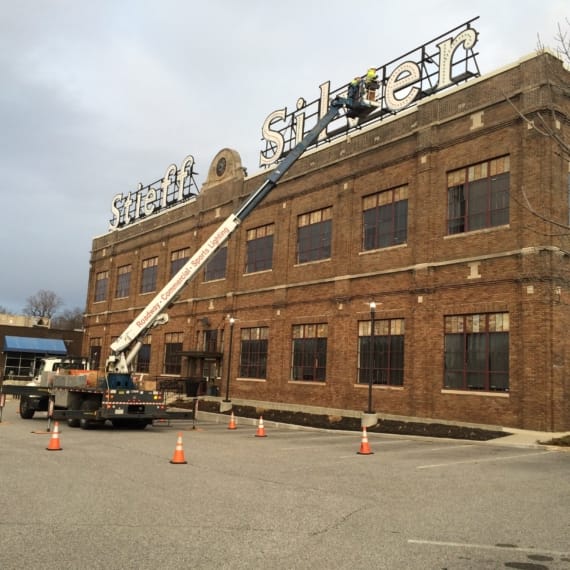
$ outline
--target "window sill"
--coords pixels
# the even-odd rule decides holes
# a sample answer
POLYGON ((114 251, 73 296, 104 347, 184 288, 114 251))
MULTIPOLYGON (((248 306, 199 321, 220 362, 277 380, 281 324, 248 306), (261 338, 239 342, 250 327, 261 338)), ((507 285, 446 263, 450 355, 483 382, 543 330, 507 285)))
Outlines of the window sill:
MULTIPOLYGON (((381 384, 373 384, 372 387, 373 390, 377 389, 381 390, 385 390, 404 391, 405 387, 403 386, 396 386, 381 384)), ((369 385, 365 383, 357 383, 353 385, 355 388, 368 389, 369 385)))
POLYGON ((392 246, 388 246, 367 250, 361 251, 357 254, 359 255, 365 255, 377 253, 382 252, 391 251, 408 247, 408 243, 404 243, 402 244, 397 244, 392 246))
POLYGON ((316 380, 288 380, 288 384, 297 385, 302 385, 309 386, 313 385, 322 386, 326 386, 326 381, 316 380))
POLYGON ((326 259, 321 259, 304 262, 302 262, 294 264, 294 267, 303 267, 308 265, 329 262, 331 261, 331 258, 324 258, 326 259))
POLYGON ((468 390, 462 390, 442 389, 441 392, 442 394, 446 394, 466 396, 476 396, 489 397, 510 398, 510 392, 504 392, 468 390))
POLYGON ((236 381, 255 382, 261 382, 265 383, 267 380, 263 378, 251 378, 243 377, 239 377, 235 379, 236 381))
POLYGON ((242 274, 244 277, 252 275, 259 275, 265 273, 269 273, 273 271, 273 270, 271 267, 270 269, 260 270, 258 271, 246 272, 242 274))
POLYGON ((457 234, 450 234, 443 236, 443 240, 449 239, 453 239, 470 236, 488 233, 492 233, 492 232, 510 229, 510 223, 502 225, 479 229, 456 233, 457 234))

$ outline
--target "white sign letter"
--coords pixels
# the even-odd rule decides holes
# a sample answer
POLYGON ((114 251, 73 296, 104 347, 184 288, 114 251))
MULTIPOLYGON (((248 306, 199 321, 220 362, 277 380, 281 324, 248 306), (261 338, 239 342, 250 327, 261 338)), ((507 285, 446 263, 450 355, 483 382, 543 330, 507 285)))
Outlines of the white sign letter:
POLYGON ((408 94, 401 98, 395 97, 397 92, 419 81, 420 77, 420 69, 416 63, 409 61, 401 64, 393 71, 388 80, 386 86, 385 95, 386 103, 389 109, 395 111, 401 110, 412 103, 416 97, 419 91, 419 87, 413 87, 409 90, 408 94))
POLYGON ((439 67, 438 90, 452 84, 452 80, 451 76, 453 55, 460 45, 464 45, 465 49, 469 49, 473 47, 477 41, 477 32, 471 28, 463 31, 453 39, 448 39, 438 44, 439 52, 439 67))
MULTIPOLYGON (((319 113, 319 120, 325 116, 329 109, 330 87, 330 80, 318 86, 320 90, 319 113)), ((318 140, 321 141, 327 138, 327 134, 327 129, 326 129, 319 133, 318 140)))
POLYGON ((146 216, 152 214, 155 208, 155 202, 157 197, 156 194, 156 189, 151 187, 147 192, 143 204, 143 209, 142 213, 146 216))
POLYGON ((170 183, 174 181, 173 179, 177 172, 177 168, 175 164, 171 164, 166 170, 161 186, 162 188, 161 203, 161 207, 167 207, 167 193, 170 183))
POLYGON ((120 211, 117 206, 119 202, 123 201, 123 197, 122 192, 114 196, 111 207, 113 218, 110 224, 109 230, 117 229, 120 221, 120 211))
POLYGON ((177 200, 182 200, 183 196, 184 181, 186 177, 191 175, 194 162, 194 159, 192 155, 188 155, 183 161, 180 168, 178 172, 178 195, 177 200))
POLYGON ((277 120, 284 120, 286 116, 286 108, 274 111, 265 120, 262 127, 262 135, 264 139, 274 145, 274 153, 270 156, 264 156, 263 152, 260 153, 260 165, 267 165, 271 164, 279 159, 284 149, 284 141, 283 136, 279 132, 271 130, 271 124, 277 120))

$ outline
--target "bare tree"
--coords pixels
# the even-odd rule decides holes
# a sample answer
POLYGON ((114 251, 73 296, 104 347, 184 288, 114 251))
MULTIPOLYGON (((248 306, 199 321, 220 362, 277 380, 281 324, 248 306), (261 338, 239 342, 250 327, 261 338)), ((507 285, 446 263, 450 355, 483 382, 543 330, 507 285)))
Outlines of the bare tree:
POLYGON ((30 316, 52 318, 56 311, 63 303, 62 299, 53 291, 45 290, 41 289, 34 295, 28 297, 27 302, 23 310, 23 314, 30 316))
MULTIPOLYGON (((567 64, 570 63, 570 36, 567 29, 564 29, 560 23, 557 25, 557 32, 554 37, 555 43, 555 50, 559 57, 564 60, 567 64)), ((538 46, 539 50, 543 50, 545 47, 539 36, 538 41, 538 46)), ((565 22, 566 27, 570 29, 570 20, 567 18, 565 22)))
MULTIPOLYGON (((557 111, 553 108, 546 114, 537 110, 531 115, 524 114, 505 92, 505 98, 528 127, 542 136, 555 142, 555 153, 567 161, 570 161, 570 141, 565 138, 552 126, 559 123, 557 111)), ((552 230, 544 232, 544 236, 559 237, 568 237, 570 233, 570 225, 554 219, 550 216, 540 212, 540 205, 535 205, 531 203, 523 187, 520 188, 522 200, 512 196, 515 201, 536 217, 552 227, 552 230)), ((557 27, 557 32, 554 37, 555 44, 553 50, 562 61, 565 67, 570 68, 570 37, 567 29, 570 29, 570 20, 566 19, 565 25, 566 29, 559 23, 557 27)), ((553 92, 563 93, 566 97, 570 96, 570 85, 562 81, 550 81, 549 86, 553 92)), ((537 45, 537 52, 541 53, 547 50, 539 35, 537 45)))
POLYGON ((51 324, 52 328, 67 330, 83 329, 83 310, 77 306, 76 308, 66 310, 52 319, 51 324))
POLYGON ((1 305, 0 306, 0 314, 13 314, 8 309, 1 305))

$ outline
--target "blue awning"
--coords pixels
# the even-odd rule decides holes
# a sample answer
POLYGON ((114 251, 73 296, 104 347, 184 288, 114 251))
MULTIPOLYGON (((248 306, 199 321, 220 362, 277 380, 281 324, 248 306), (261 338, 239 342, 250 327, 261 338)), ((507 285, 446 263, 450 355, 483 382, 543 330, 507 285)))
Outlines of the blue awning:
POLYGON ((4 352, 22 352, 52 355, 67 355, 67 350, 64 341, 60 339, 52 339, 10 336, 4 336, 4 352))

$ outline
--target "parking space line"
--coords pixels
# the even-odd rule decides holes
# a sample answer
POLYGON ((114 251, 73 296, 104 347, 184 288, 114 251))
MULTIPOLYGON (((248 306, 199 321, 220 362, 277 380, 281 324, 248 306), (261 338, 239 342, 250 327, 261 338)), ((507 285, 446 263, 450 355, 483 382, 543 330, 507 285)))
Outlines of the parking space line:
POLYGON ((496 456, 492 457, 475 459, 451 462, 436 464, 421 465, 416 467, 416 469, 426 469, 451 466, 463 464, 478 463, 493 461, 500 461, 532 456, 536 456, 555 452, 548 450, 545 451, 534 453, 531 452, 503 457, 498 457, 496 456))
POLYGON ((409 544, 415 544, 433 546, 468 548, 486 550, 500 550, 504 551, 529 552, 537 554, 543 554, 555 556, 566 557, 570 555, 570 552, 556 551, 531 548, 519 547, 515 545, 491 545, 468 543, 445 542, 441 541, 407 539, 409 544))

